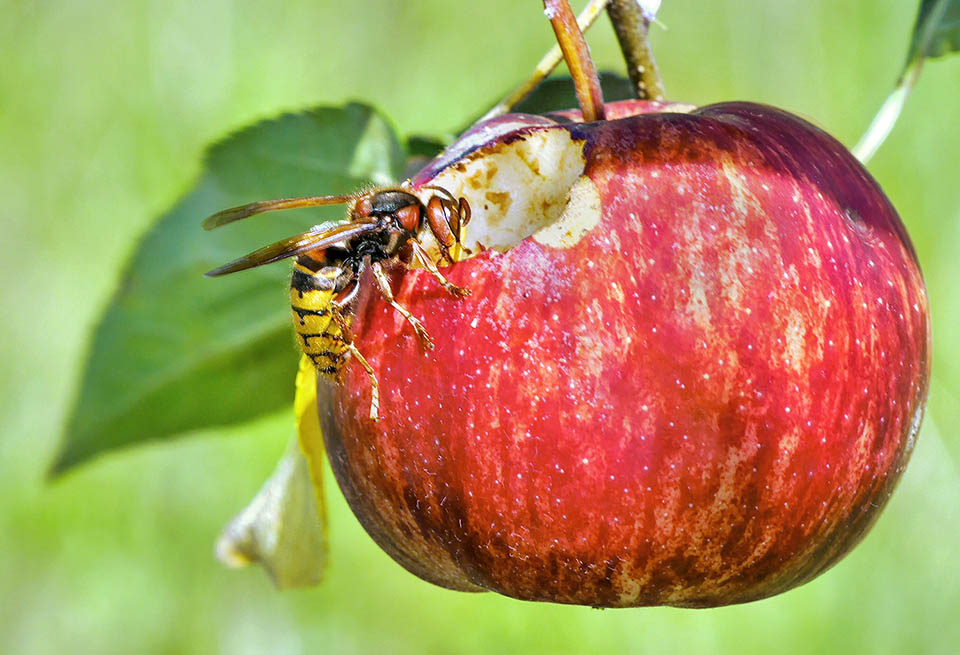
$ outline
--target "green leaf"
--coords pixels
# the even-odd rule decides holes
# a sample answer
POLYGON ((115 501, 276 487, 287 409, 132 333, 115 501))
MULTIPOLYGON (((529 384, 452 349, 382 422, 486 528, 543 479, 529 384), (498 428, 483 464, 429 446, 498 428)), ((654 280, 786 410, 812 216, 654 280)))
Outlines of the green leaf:
POLYGON ((909 68, 911 64, 919 59, 937 57, 960 50, 960 0, 922 0, 919 9, 913 32, 905 69, 909 68))
POLYGON ((130 261, 117 291, 96 330, 79 393, 51 474, 58 474, 103 451, 198 429, 238 423, 290 405, 298 357, 292 335, 287 296, 288 265, 271 265, 216 279, 205 278, 202 273, 265 244, 306 230, 313 224, 344 218, 342 206, 264 214, 206 234, 199 222, 214 211, 254 201, 279 197, 353 192, 371 182, 384 183, 399 178, 405 157, 390 125, 370 108, 352 103, 342 108, 321 108, 264 122, 229 137, 209 151, 204 172, 195 188, 149 230, 130 261))
POLYGON ((444 149, 448 145, 453 142, 453 136, 446 138, 433 135, 411 135, 406 139, 405 147, 408 157, 404 169, 404 178, 413 177, 444 149))
POLYGON ((916 84, 926 58, 937 57, 960 50, 960 0, 921 0, 905 64, 895 87, 878 111, 871 123, 859 141, 852 149, 853 154, 866 165, 892 131, 901 114, 907 100, 916 84))
MULTIPOLYGON (((547 79, 513 110, 516 112, 538 114, 578 107, 578 103, 571 78, 566 76, 547 79)), ((599 75, 605 103, 635 98, 630 80, 615 74, 602 71, 599 75)))
MULTIPOLYGON (((216 543, 215 552, 220 561, 232 568, 239 568, 254 563, 262 565, 278 589, 290 589, 318 585, 322 580, 328 556, 325 509, 317 504, 320 498, 315 492, 308 461, 295 439, 272 474, 255 497, 225 528, 216 543)), ((317 412, 315 404, 311 409, 316 418, 317 412)))

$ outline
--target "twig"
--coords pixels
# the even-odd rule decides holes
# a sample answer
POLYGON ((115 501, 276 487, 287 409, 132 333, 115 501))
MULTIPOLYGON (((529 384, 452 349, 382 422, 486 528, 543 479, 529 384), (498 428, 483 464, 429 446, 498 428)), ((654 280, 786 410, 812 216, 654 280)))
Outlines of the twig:
POLYGON ((921 71, 924 60, 921 56, 907 69, 898 81, 897 85, 884 102, 860 140, 852 150, 853 155, 862 163, 867 164, 890 134, 900 115, 907 99, 912 91, 921 71))
POLYGON ((582 116, 585 122, 603 120, 605 116, 602 92, 598 75, 587 44, 579 27, 568 0, 544 0, 545 14, 551 23, 573 81, 582 116))
MULTIPOLYGON (((532 75, 500 102, 488 111, 480 120, 484 120, 508 113, 528 96, 556 67, 562 61, 563 57, 560 46, 554 45, 544 56, 537 65, 532 75)), ((609 0, 591 0, 578 17, 576 22, 583 33, 591 26, 606 7, 609 0)))
POLYGON ((629 76, 637 99, 664 100, 665 96, 663 83, 647 39, 651 17, 646 16, 638 0, 610 0, 607 10, 627 66, 629 76))

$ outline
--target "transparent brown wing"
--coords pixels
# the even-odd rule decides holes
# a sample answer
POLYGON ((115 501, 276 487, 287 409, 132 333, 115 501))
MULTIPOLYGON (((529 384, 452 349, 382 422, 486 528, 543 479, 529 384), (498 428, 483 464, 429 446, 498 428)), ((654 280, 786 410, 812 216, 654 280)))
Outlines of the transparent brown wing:
POLYGON ((326 230, 306 232, 263 247, 247 255, 206 273, 207 277, 215 277, 260 266, 298 255, 310 250, 324 248, 345 242, 355 237, 373 232, 380 228, 374 223, 357 223, 349 222, 326 230))
POLYGON ((310 207, 343 204, 350 202, 356 196, 352 195, 335 195, 331 196, 321 196, 290 198, 260 201, 224 210, 208 217, 201 223, 204 229, 209 230, 258 214, 278 210, 310 207))

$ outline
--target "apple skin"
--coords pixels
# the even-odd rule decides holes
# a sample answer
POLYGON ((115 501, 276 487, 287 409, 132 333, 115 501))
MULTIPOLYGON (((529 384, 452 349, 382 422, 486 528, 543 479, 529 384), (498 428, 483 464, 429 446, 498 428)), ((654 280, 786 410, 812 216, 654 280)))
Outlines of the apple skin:
POLYGON ((425 323, 437 346, 426 354, 408 325, 366 283, 354 319, 354 338, 381 381, 381 420, 368 420, 369 384, 360 366, 347 365, 342 386, 319 385, 321 420, 332 469, 355 515, 380 546, 410 572, 443 587, 468 591, 490 590, 520 599, 610 607, 657 605, 708 607, 761 599, 811 580, 849 552, 873 525, 909 459, 924 408, 930 368, 930 325, 926 293, 914 250, 893 207, 872 178, 838 141, 801 119, 768 106, 729 102, 682 113, 654 113, 671 107, 635 102, 610 104, 606 122, 577 123, 578 113, 500 119, 512 129, 475 128, 469 146, 454 147, 412 181, 419 188, 478 145, 477 134, 487 130, 490 144, 508 142, 531 129, 565 130, 584 143, 585 174, 598 190, 603 216, 571 247, 551 247, 528 237, 503 254, 487 251, 443 270, 452 282, 472 289, 471 297, 455 301, 424 271, 396 267, 393 279, 397 300, 425 323))

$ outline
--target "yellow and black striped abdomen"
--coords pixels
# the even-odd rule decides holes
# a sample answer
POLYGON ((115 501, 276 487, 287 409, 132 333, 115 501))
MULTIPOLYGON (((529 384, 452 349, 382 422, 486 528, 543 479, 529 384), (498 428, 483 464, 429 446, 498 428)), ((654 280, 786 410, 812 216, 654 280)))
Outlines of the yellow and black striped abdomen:
POLYGON ((319 374, 339 382, 339 373, 343 365, 348 347, 339 322, 334 317, 335 280, 342 272, 336 267, 324 268, 316 273, 298 263, 294 267, 290 290, 291 307, 299 345, 306 356, 310 358, 319 374))

